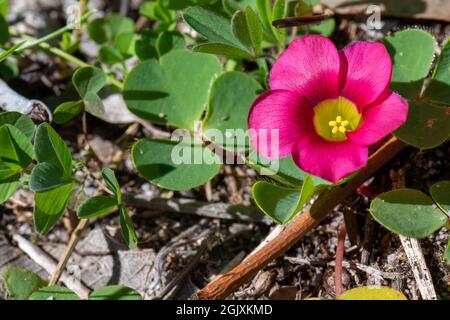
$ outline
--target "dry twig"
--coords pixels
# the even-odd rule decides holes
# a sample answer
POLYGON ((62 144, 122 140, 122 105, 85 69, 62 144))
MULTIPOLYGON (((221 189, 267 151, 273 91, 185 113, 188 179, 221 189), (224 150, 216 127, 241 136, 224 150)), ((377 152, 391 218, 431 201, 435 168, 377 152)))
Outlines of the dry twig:
MULTIPOLYGON (((24 252, 34 261, 44 269, 50 274, 54 273, 57 268, 55 261, 45 252, 40 248, 18 234, 13 236, 13 240, 17 242, 19 248, 24 252)), ((87 299, 89 295, 90 290, 82 284, 82 282, 74 277, 65 272, 62 272, 61 277, 61 281, 70 289, 76 293, 79 297, 83 299, 87 299)))
MULTIPOLYGON (((419 290, 423 299, 426 300, 437 300, 437 298, 431 275, 425 261, 419 240, 402 236, 400 235, 401 242, 406 254, 419 290)), ((393 189, 404 188, 405 186, 405 170, 401 168, 398 172, 390 171, 393 187, 393 189)))
POLYGON ((53 273, 49 282, 49 286, 52 286, 56 284, 60 278, 74 249, 80 239, 83 232, 87 226, 89 221, 88 219, 82 219, 77 226, 73 232, 67 246, 65 251, 58 264, 54 272, 53 273))
POLYGON ((406 254, 419 290, 421 295, 424 300, 437 300, 437 298, 431 275, 425 261, 419 241, 416 239, 400 236, 401 242, 406 254))

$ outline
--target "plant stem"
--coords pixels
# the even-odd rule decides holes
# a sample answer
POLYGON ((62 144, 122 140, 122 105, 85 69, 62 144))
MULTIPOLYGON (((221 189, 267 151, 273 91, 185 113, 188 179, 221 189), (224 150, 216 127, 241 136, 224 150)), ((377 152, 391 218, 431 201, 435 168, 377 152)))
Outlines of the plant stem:
POLYGON ((337 299, 342 293, 342 279, 343 265, 342 267, 345 248, 345 242, 346 232, 347 234, 345 223, 344 223, 339 227, 338 234, 338 243, 336 251, 335 262, 335 280, 334 278, 335 285, 335 295, 337 299))
MULTIPOLYGON (((46 41, 52 40, 68 30, 67 26, 44 37, 39 39, 26 35, 21 35, 13 31, 9 32, 14 36, 19 37, 24 40, 31 42, 28 46, 26 43, 14 51, 18 53, 22 52, 27 49, 31 49, 37 46, 55 55, 80 67, 86 67, 91 65, 82 60, 62 50, 47 43, 46 41), (61 30, 65 30, 62 33, 61 30)), ((118 80, 114 77, 110 75, 107 75, 107 79, 109 83, 115 86, 120 89, 123 89, 123 83, 118 80)), ((80 20, 81 23, 85 21, 96 11, 91 10, 84 15, 80 20)))
MULTIPOLYGON (((60 49, 50 45, 50 44, 43 42, 38 45, 39 47, 48 51, 62 58, 67 61, 71 62, 79 66, 80 67, 84 67, 89 66, 89 64, 74 56, 60 49)), ((35 38, 26 35, 22 35, 21 38, 27 40, 32 40, 35 38)))
MULTIPOLYGON (((67 61, 71 62, 80 67, 86 67, 91 65, 78 58, 60 49, 50 45, 50 44, 43 42, 38 44, 39 47, 67 61)), ((115 86, 120 89, 123 89, 123 83, 118 80, 112 76, 111 75, 107 75, 107 79, 109 83, 115 86)), ((35 39, 35 38, 25 35, 16 35, 18 36, 25 40, 31 40, 35 39)))
POLYGON ((305 208, 304 212, 297 214, 287 225, 283 226, 283 230, 276 236, 262 245, 261 248, 248 257, 239 265, 229 272, 221 276, 214 280, 192 297, 195 299, 224 299, 231 293, 249 280, 260 270, 295 244, 308 232, 318 225, 328 214, 334 207, 343 201, 349 196, 353 194, 355 190, 375 173, 379 169, 403 150, 407 146, 396 138, 392 138, 371 155, 366 166, 362 169, 351 179, 345 183, 336 186, 329 190, 323 191, 313 205, 305 208))
MULTIPOLYGON (((66 26, 55 31, 43 37, 38 39, 30 40, 30 43, 26 43, 19 47, 16 51, 17 52, 21 52, 34 47, 38 46, 43 43, 47 43, 49 41, 59 37, 60 36, 66 32, 72 30, 72 26, 68 25, 66 25, 66 26)), ((90 17, 95 13, 95 10, 90 10, 81 17, 79 21, 80 24, 83 23, 90 17)))
POLYGON ((60 278, 63 272, 66 267, 67 263, 77 244, 81 238, 83 232, 89 223, 89 219, 82 219, 77 226, 73 232, 67 246, 65 251, 57 266, 55 271, 52 275, 48 285, 51 286, 56 285, 60 278))

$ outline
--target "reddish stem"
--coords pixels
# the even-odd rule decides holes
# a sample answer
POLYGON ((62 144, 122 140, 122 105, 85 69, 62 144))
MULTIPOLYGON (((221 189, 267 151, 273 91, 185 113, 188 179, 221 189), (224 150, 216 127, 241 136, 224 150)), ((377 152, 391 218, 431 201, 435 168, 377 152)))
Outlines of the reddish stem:
POLYGON ((338 242, 336 250, 335 265, 335 293, 336 297, 339 297, 342 293, 342 279, 343 265, 342 267, 343 262, 345 247, 345 240, 347 232, 346 229, 345 223, 343 223, 340 227, 338 233, 338 242))

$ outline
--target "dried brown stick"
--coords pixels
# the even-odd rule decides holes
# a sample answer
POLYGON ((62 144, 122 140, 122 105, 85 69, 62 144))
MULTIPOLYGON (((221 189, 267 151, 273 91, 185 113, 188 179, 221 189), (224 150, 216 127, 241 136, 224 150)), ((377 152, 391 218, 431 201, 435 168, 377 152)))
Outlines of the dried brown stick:
MULTIPOLYGON (((13 240, 17 242, 18 247, 24 252, 35 262, 48 272, 50 275, 57 269, 56 263, 48 254, 36 245, 32 243, 28 240, 21 236, 17 234, 13 236, 13 240)), ((61 280, 67 287, 73 291, 82 299, 87 299, 89 295, 90 291, 81 281, 73 276, 66 272, 62 272, 61 280)))
POLYGON ((77 244, 80 239, 83 232, 87 226, 89 221, 88 219, 82 219, 77 226, 73 232, 64 253, 57 266, 55 271, 52 275, 49 282, 49 286, 55 285, 59 280, 62 274, 66 267, 67 263, 77 244))
POLYGON ((297 215, 286 227, 280 234, 270 241, 235 268, 229 272, 217 278, 193 296, 194 299, 223 299, 250 279, 271 261, 281 255, 292 246, 308 232, 320 223, 334 207, 351 195, 355 190, 385 164, 404 149, 407 146, 396 138, 392 138, 371 155, 365 168, 361 169, 355 176, 346 183, 336 186, 330 190, 323 192, 312 206, 306 208, 303 213, 297 215))

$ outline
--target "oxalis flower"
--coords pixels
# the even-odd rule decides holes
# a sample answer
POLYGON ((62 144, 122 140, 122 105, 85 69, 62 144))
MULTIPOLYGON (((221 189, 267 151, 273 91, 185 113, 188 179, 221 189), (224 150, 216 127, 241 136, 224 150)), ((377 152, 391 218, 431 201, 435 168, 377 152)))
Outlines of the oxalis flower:
POLYGON ((328 38, 316 35, 302 37, 292 42, 275 63, 270 73, 269 81, 271 89, 258 97, 251 108, 248 119, 252 144, 259 153, 270 159, 279 158, 291 155, 296 165, 306 172, 335 183, 344 177, 364 166, 368 157, 368 146, 377 142, 405 123, 408 111, 408 102, 397 94, 388 90, 392 73, 392 62, 384 44, 368 42, 356 42, 339 51, 328 38), (279 130, 279 148, 273 148, 274 142, 269 132, 273 129, 279 130))

